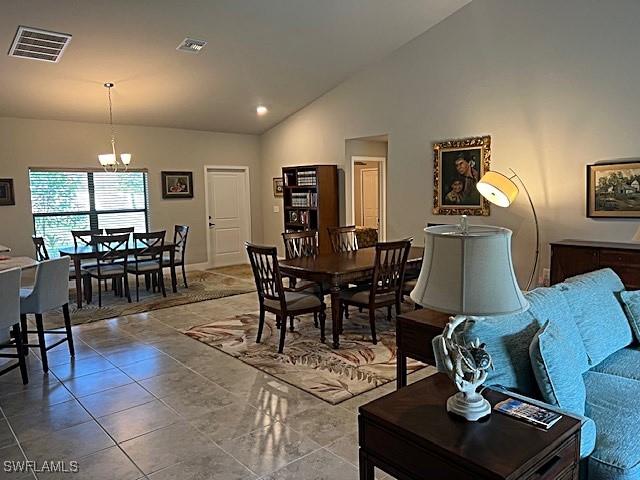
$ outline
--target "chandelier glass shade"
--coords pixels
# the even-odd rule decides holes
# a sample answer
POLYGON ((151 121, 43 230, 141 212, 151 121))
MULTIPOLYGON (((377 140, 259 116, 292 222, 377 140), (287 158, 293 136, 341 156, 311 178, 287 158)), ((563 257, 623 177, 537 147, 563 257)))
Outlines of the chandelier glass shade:
POLYGON ((98 161, 105 171, 111 172, 115 172, 121 169, 127 170, 129 164, 130 164, 132 155, 128 153, 117 154, 116 149, 115 130, 114 132, 112 109, 111 89, 115 85, 109 82, 104 84, 108 91, 109 118, 109 122, 111 130, 111 153, 98 154, 98 161))

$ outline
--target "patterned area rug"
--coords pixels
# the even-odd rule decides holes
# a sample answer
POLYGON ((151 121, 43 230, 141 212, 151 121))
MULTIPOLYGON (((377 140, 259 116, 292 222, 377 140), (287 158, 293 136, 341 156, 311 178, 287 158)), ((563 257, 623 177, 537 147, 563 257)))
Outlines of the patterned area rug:
MULTIPOLYGON (((98 307, 98 299, 97 286, 94 281, 93 292, 93 300, 91 304, 83 304, 83 309, 78 309, 75 302, 76 294, 75 289, 70 289, 70 312, 72 323, 78 325, 121 316, 139 313, 220 298, 255 291, 255 284, 248 276, 246 280, 243 275, 233 275, 219 272, 219 270, 211 271, 199 271, 195 270, 187 272, 188 289, 183 286, 181 274, 178 275, 178 290, 176 294, 171 291, 171 280, 169 274, 164 279, 166 288, 167 298, 163 297, 161 293, 148 291, 144 288, 144 279, 140 277, 140 301, 136 303, 135 290, 135 279, 131 275, 129 282, 131 293, 132 303, 128 303, 126 298, 117 296, 112 291, 102 292, 102 307, 98 307)), ((45 322, 53 327, 63 325, 62 309, 45 315, 45 322)))
MULTIPOLYGON (((340 347, 337 351, 330 347, 331 331, 331 313, 328 308, 327 315, 326 344, 320 343, 320 330, 314 327, 312 314, 296 318, 295 332, 287 331, 283 355, 277 353, 279 334, 273 315, 267 314, 261 344, 255 343, 259 318, 258 313, 250 313, 219 320, 183 331, 187 335, 237 358, 250 365, 296 387, 306 391, 331 404, 337 404, 396 379, 395 323, 389 323, 382 311, 378 313, 377 326, 378 343, 374 346, 370 339, 370 331, 367 311, 362 314, 353 309, 349 319, 344 320, 344 333, 340 338, 340 347)), ((408 366, 409 373, 423 368, 424 364, 410 360, 408 366)))

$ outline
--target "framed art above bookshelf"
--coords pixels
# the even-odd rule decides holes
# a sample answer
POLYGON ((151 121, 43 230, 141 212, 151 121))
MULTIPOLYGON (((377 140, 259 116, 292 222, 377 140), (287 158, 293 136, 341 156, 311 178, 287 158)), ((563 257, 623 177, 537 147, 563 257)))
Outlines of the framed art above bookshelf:
POLYGON ((338 186, 337 167, 333 165, 305 165, 305 166, 282 167, 285 232, 286 231, 318 230, 319 249, 320 253, 330 253, 331 245, 326 228, 338 226, 338 186))

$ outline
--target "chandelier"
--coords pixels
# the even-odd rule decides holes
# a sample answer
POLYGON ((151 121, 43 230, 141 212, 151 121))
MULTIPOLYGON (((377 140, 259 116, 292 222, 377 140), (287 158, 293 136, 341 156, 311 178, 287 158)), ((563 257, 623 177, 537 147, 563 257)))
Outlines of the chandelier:
POLYGON ((116 143, 113 123, 112 108, 111 89, 115 85, 109 82, 104 84, 108 91, 109 117, 109 122, 111 129, 111 145, 112 153, 99 154, 98 157, 99 162, 106 172, 117 172, 119 168, 123 168, 126 171, 131 161, 131 153, 123 153, 118 156, 116 152, 116 143))

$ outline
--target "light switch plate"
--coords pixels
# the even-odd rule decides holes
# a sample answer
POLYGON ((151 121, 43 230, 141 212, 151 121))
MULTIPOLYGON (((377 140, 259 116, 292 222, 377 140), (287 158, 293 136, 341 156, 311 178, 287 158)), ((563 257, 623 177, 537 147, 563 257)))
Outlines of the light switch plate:
POLYGON ((274 205, 273 208, 273 213, 279 213, 280 211, 280 207, 278 205, 274 205))

